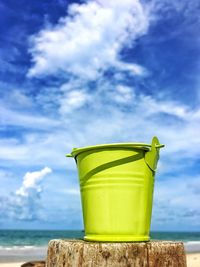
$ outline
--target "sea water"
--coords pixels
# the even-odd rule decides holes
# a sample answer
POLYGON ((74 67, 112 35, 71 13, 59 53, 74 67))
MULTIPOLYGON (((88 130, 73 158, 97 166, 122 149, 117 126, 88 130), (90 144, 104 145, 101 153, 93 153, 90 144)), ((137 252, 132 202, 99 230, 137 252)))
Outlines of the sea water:
MULTIPOLYGON (((0 262, 24 261, 33 260, 37 260, 45 259, 46 255, 48 242, 52 239, 62 239, 83 238, 84 232, 79 230, 75 231, 67 230, 63 231, 47 230, 0 230, 0 262)), ((151 232, 151 240, 170 240, 183 241, 187 252, 200 252, 200 232, 151 232)))

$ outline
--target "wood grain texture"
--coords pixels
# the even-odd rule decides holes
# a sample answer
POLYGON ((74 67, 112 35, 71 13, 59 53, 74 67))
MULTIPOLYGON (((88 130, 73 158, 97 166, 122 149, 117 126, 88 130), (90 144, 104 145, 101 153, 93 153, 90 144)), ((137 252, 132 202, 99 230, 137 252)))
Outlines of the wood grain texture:
POLYGON ((49 242, 47 260, 47 267, 186 267, 186 258, 183 243, 179 242, 157 241, 134 243, 109 243, 89 242, 81 240, 53 240, 49 242))

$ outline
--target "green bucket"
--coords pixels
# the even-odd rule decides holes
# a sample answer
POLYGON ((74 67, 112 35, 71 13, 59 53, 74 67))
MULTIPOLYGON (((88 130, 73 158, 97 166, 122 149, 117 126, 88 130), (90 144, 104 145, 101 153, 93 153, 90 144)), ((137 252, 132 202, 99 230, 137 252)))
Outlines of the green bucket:
POLYGON ((149 234, 151 218, 154 183, 154 179, 158 158, 159 160, 159 149, 164 146, 159 143, 157 137, 152 138, 152 144, 134 143, 105 144, 81 148, 74 148, 72 152, 66 156, 74 157, 76 161, 80 180, 80 185, 84 225, 85 229, 85 240, 96 241, 124 242, 135 241, 149 241, 149 234))

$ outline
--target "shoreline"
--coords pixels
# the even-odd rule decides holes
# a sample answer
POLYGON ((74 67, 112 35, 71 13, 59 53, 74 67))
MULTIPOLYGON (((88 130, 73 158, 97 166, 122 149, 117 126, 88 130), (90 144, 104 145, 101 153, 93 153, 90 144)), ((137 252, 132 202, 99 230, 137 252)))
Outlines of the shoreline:
POLYGON ((47 252, 47 246, 15 246, 11 247, 7 246, 6 247, 0 246, 0 266, 2 266, 2 264, 22 262, 26 262, 34 260, 45 260, 47 252))
MULTIPOLYGON (((40 260, 45 260, 47 252, 47 245, 45 246, 0 246, 0 267, 19 267, 24 263, 29 261, 40 260)), ((187 267, 200 267, 200 241, 189 241, 187 242, 183 242, 184 244, 187 260, 187 267)))

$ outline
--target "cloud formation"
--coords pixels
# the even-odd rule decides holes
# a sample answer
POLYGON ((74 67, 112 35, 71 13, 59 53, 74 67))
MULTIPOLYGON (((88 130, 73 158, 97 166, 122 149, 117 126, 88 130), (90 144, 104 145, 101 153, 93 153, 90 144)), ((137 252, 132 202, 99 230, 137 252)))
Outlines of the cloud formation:
POLYGON ((2 214, 2 218, 6 218, 16 220, 21 220, 30 221, 39 220, 43 219, 43 215, 41 211, 41 205, 40 203, 42 191, 41 183, 46 175, 50 174, 52 171, 50 168, 46 167, 41 170, 33 172, 27 172, 23 178, 23 182, 21 187, 13 193, 11 193, 9 197, 2 197, 0 203, 0 209, 2 214))
MULTIPOLYGON (((38 94, 38 100, 47 99, 46 102, 42 102, 43 108, 51 102, 54 107, 53 111, 57 117, 53 119, 39 117, 34 123, 37 130, 41 124, 47 129, 42 135, 32 134, 27 134, 22 144, 13 140, 3 140, 4 151, 8 158, 12 158, 11 149, 7 144, 12 143, 13 149, 17 151, 21 163, 26 163, 28 149, 35 151, 35 162, 41 162, 45 164, 45 159, 49 164, 65 166, 67 162, 63 155, 74 146, 82 146, 100 143, 133 140, 149 142, 152 136, 156 134, 166 146, 165 156, 170 160, 171 155, 177 155, 174 160, 173 167, 180 166, 183 158, 190 158, 195 159, 199 154, 199 140, 198 133, 200 117, 200 110, 173 100, 168 94, 164 95, 159 87, 156 95, 149 95, 138 88, 127 83, 128 77, 124 74, 124 70, 140 75, 146 72, 145 68, 133 63, 134 53, 131 57, 131 63, 122 60, 120 52, 123 48, 133 46, 137 39, 148 32, 152 17, 162 9, 165 11, 170 9, 174 10, 183 9, 185 4, 175 5, 166 0, 166 9, 164 9, 163 4, 158 1, 152 1, 150 7, 137 0, 111 1, 98 0, 100 1, 88 1, 82 4, 70 4, 66 17, 61 18, 57 24, 49 26, 33 36, 30 51, 34 63, 28 74, 33 77, 55 74, 62 80, 65 76, 65 81, 56 89, 58 94, 51 95, 51 88, 38 94), (51 146, 52 154, 60 159, 55 162, 50 155, 45 153, 51 146), (105 76, 104 71, 109 70, 110 66, 115 75, 105 76), (96 78, 95 82, 91 84, 91 80, 96 78), (34 148, 37 142, 38 147, 34 148)), ((75 167, 69 163, 71 169, 75 167)), ((16 122, 20 119, 12 120, 16 122)))
MULTIPOLYGON (((200 114, 199 108, 193 109, 190 107, 169 99, 159 99, 135 92, 134 88, 118 84, 115 88, 107 84, 100 84, 100 88, 90 93, 84 92, 84 98, 80 97, 79 102, 73 104, 74 99, 77 95, 71 93, 75 90, 70 91, 73 101, 68 98, 61 98, 62 104, 59 108, 60 110, 60 116, 54 120, 58 127, 45 126, 43 131, 35 125, 35 132, 30 132, 29 124, 24 123, 23 127, 29 131, 23 133, 23 138, 20 140, 16 137, 0 139, 1 148, 0 153, 1 160, 7 160, 7 164, 27 165, 31 166, 45 164, 58 168, 58 167, 74 169, 76 165, 72 164, 70 160, 65 158, 65 154, 71 151, 72 147, 77 147, 101 143, 136 141, 145 142, 150 142, 152 136, 156 134, 167 147, 162 151, 161 162, 171 165, 170 169, 176 169, 184 166, 185 160, 194 160, 200 156, 199 148, 200 144, 199 136, 200 114), (34 161, 30 156, 30 150, 34 156, 34 161), (80 102, 83 100, 88 102, 80 102), (70 101, 72 106, 69 105, 70 101)), ((163 164, 163 170, 167 171, 163 164)), ((15 121, 15 116, 12 120, 15 121)))
POLYGON ((155 200, 155 205, 153 215, 154 223, 162 227, 162 229, 166 228, 170 224, 174 225, 178 224, 180 228, 179 231, 185 224, 193 226, 198 227, 200 226, 200 212, 199 208, 200 196, 200 177, 198 176, 189 177, 180 175, 179 177, 173 176, 167 180, 156 181, 155 200))
POLYGON ((133 63, 126 63, 120 60, 120 52, 123 47, 128 44, 133 46, 135 40, 147 32, 149 24, 149 19, 147 9, 137 0, 124 0, 108 1, 101 0, 97 1, 89 1, 83 4, 70 4, 67 16, 60 19, 59 23, 55 26, 51 26, 41 31, 32 38, 32 46, 29 51, 32 55, 33 66, 28 73, 29 77, 41 75, 53 74, 60 72, 71 74, 86 79, 94 79, 100 76, 104 71, 110 67, 114 67, 120 71, 128 71, 135 75, 142 75, 146 72, 143 67, 133 63))

